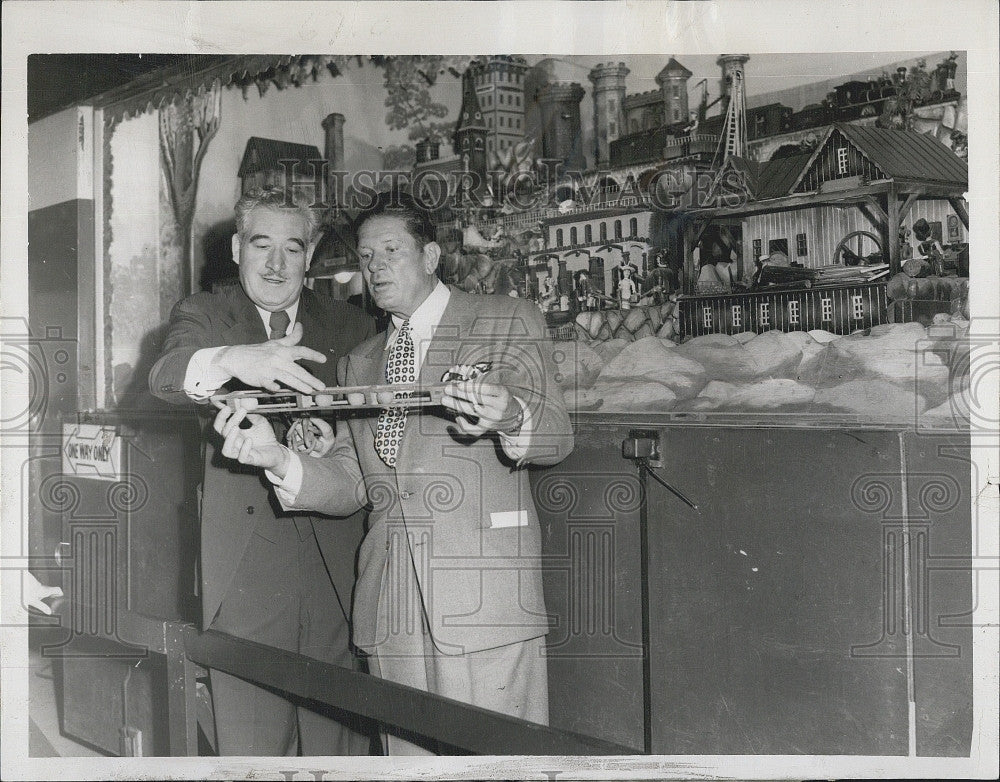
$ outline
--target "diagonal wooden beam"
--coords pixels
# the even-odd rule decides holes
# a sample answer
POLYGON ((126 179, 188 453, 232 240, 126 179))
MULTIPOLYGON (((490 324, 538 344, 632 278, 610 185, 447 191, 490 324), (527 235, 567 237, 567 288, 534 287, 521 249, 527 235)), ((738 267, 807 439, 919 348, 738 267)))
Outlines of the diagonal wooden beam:
POLYGON ((320 711, 326 705, 439 740, 450 746, 485 755, 525 754, 530 755, 636 755, 640 750, 571 731, 557 729, 467 704, 336 665, 210 630, 202 633, 186 635, 184 645, 189 660, 305 699, 320 711))
MULTIPOLYGON (((888 216, 876 197, 871 195, 867 195, 865 201, 867 205, 876 216, 878 220, 883 224, 889 224, 888 216)), ((872 224, 879 226, 878 221, 872 224)))
POLYGON ((899 219, 900 223, 905 219, 912 206, 919 197, 923 195, 925 191, 919 189, 918 191, 910 192, 904 202, 899 208, 899 219))

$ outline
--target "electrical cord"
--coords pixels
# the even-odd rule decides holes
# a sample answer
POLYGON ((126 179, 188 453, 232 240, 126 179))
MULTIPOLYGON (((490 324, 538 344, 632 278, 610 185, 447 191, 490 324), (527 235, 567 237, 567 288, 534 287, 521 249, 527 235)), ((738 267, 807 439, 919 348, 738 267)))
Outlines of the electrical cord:
POLYGON ((647 475, 652 478, 658 483, 677 497, 694 510, 700 514, 700 511, 697 505, 680 491, 658 476, 651 468, 648 457, 640 457, 635 460, 644 468, 647 475))

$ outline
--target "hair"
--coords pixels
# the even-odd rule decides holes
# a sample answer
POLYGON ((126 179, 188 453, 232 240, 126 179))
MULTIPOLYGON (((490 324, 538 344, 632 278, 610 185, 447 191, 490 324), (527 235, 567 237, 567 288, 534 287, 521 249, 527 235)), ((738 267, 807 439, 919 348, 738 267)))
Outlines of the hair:
POLYGON ((355 223, 357 234, 366 221, 378 217, 394 217, 402 220, 406 231, 413 237, 419 249, 423 249, 427 244, 436 240, 435 228, 431 220, 429 211, 423 203, 408 193, 397 190, 379 192, 375 197, 373 204, 359 214, 355 223))
POLYGON ((926 219, 920 217, 913 225, 912 230, 913 234, 918 240, 923 241, 927 239, 930 236, 931 232, 930 226, 926 219))
POLYGON ((306 220, 309 241, 316 240, 319 228, 319 216, 312 208, 302 202, 292 190, 275 186, 263 188, 254 188, 243 194, 234 207, 237 235, 244 237, 249 216, 254 209, 265 208, 279 211, 286 210, 295 210, 306 220))

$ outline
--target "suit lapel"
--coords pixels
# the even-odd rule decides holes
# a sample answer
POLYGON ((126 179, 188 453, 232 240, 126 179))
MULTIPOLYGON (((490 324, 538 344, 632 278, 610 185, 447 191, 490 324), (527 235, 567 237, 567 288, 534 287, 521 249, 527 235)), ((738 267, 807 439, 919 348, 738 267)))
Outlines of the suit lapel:
POLYGON ((225 340, 224 344, 234 345, 262 343, 268 339, 262 320, 254 304, 246 295, 239 285, 233 287, 230 309, 223 318, 221 326, 225 340))
POLYGON ((303 328, 303 336, 300 344, 323 353, 328 360, 324 363, 317 363, 310 361, 303 362, 304 367, 329 386, 337 385, 336 379, 337 355, 337 334, 331 332, 331 327, 342 327, 342 324, 332 324, 328 322, 329 318, 325 317, 312 291, 304 288, 301 295, 297 318, 303 328))
MULTIPOLYGON (((351 353, 347 358, 347 364, 345 372, 345 385, 378 385, 386 383, 386 368, 388 357, 386 346, 387 332, 381 332, 370 340, 367 350, 351 353)), ((371 429, 373 438, 376 430, 377 416, 373 414, 364 416, 366 421, 371 429)))
POLYGON ((454 365, 463 363, 463 357, 468 351, 466 339, 472 329, 476 315, 473 297, 453 288, 448 303, 436 329, 422 364, 419 379, 421 385, 439 384, 443 375, 454 365))

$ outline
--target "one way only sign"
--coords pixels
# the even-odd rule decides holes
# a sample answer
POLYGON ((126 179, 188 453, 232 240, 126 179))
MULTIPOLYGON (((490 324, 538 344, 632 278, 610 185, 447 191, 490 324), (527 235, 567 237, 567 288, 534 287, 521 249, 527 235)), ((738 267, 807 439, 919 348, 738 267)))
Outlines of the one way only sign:
POLYGON ((79 478, 113 481, 122 480, 121 468, 122 442, 114 427, 89 424, 63 424, 62 468, 64 476, 73 476, 79 478))

